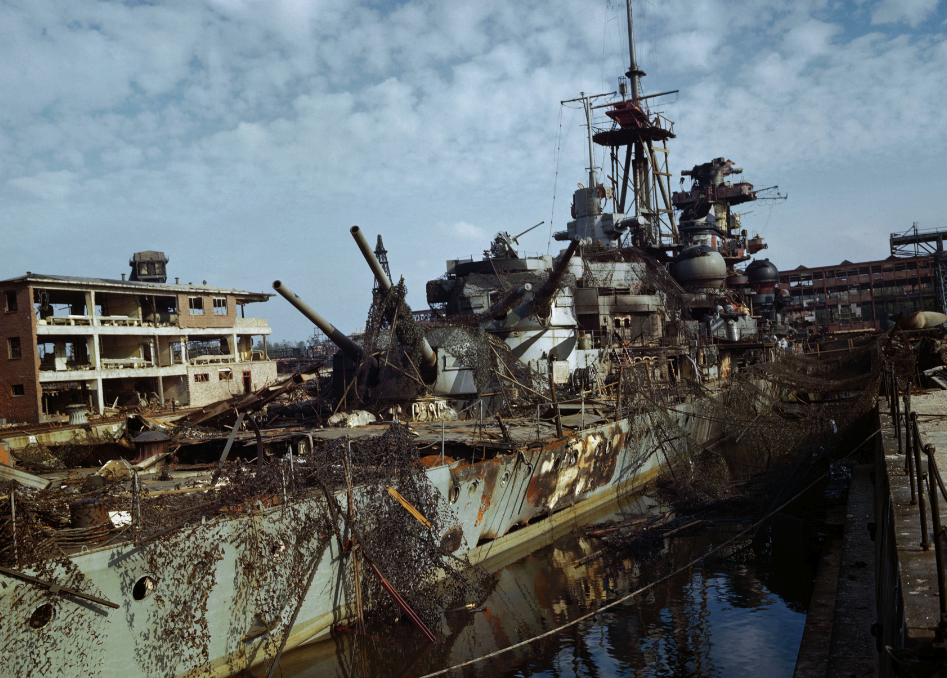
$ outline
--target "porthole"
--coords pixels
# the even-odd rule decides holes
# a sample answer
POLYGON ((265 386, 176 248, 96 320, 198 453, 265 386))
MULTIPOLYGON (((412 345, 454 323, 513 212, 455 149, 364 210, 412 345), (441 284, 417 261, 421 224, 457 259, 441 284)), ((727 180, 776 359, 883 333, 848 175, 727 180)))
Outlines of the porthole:
POLYGON ((133 586, 132 595, 133 599, 137 601, 143 600, 152 594, 156 586, 156 580, 152 577, 147 575, 138 579, 133 586))
POLYGON ((449 494, 449 503, 454 504, 458 501, 460 490, 458 486, 451 487, 449 494))
POLYGON ((479 484, 479 481, 475 480, 468 484, 468 497, 473 497, 474 493, 475 494, 479 484))
POLYGON ((47 627, 54 620, 56 615, 54 606, 48 602, 39 606, 34 610, 29 619, 28 624, 31 629, 40 630, 47 627))

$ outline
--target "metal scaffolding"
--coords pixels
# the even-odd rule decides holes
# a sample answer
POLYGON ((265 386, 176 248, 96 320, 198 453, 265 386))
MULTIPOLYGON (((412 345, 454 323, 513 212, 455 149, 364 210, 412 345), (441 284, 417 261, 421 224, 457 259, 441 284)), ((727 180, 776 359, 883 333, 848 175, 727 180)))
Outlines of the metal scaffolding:
POLYGON ((912 227, 903 233, 890 233, 890 249, 893 256, 904 257, 932 256, 933 282, 941 313, 947 314, 947 254, 944 250, 944 240, 947 235, 947 229, 918 229, 916 221, 912 227))

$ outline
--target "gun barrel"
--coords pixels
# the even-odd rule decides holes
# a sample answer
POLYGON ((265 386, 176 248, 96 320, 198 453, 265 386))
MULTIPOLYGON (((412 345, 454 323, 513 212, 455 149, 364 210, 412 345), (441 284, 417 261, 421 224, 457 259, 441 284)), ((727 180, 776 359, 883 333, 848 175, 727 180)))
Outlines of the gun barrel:
MULTIPOLYGON (((380 288, 387 293, 392 287, 391 281, 383 269, 360 228, 356 225, 352 227, 350 231, 379 284, 380 288)), ((426 338, 422 338, 422 347, 423 361, 422 370, 428 370, 434 367, 436 362, 436 355, 426 338)), ((413 322, 413 318, 401 320, 402 323, 413 322)))
POLYGON ((273 288, 310 320, 353 361, 358 362, 364 357, 364 352, 358 345, 313 309, 281 281, 277 280, 273 282, 273 288))
POLYGON ((570 244, 555 268, 551 272, 548 279, 536 293, 530 304, 532 309, 546 304, 558 290, 561 281, 563 277, 568 270, 570 262, 579 244, 579 240, 573 240, 570 244))
POLYGON ((358 226, 353 226, 350 231, 357 244, 373 273, 383 291, 387 291, 391 289, 392 285, 391 281, 375 255, 363 233, 358 226))

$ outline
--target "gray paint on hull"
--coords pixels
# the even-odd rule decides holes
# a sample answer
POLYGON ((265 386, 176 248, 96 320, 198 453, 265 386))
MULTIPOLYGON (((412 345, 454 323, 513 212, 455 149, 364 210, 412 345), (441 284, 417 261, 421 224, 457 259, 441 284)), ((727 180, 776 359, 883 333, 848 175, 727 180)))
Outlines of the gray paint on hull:
MULTIPOLYGON (((139 548, 126 543, 72 556, 71 564, 82 573, 85 590, 123 605, 121 610, 100 610, 63 598, 52 598, 58 615, 46 629, 39 631, 28 628, 28 617, 35 607, 50 600, 49 594, 22 582, 6 580, 7 589, 0 589, 0 621, 9 651, 0 658, 0 675, 23 676, 37 669, 38 658, 46 657, 50 667, 62 667, 64 675, 97 675, 106 678, 134 678, 161 675, 174 676, 195 668, 195 657, 179 653, 157 634, 164 614, 157 593, 186 602, 196 591, 162 592, 162 573, 149 571, 139 548), (146 573, 160 579, 155 593, 142 601, 132 600, 131 586, 146 573)), ((617 456, 614 472, 604 485, 566 497, 559 486, 537 506, 528 499, 530 483, 556 462, 547 449, 490 461, 496 483, 509 471, 509 477, 486 507, 483 502, 487 468, 473 470, 469 479, 460 482, 459 499, 453 507, 465 539, 460 551, 476 550, 478 560, 501 556, 506 538, 476 547, 482 538, 502 536, 547 508, 552 512, 609 494, 620 483, 633 491, 660 471, 651 432, 609 453, 617 456)), ((192 528, 187 539, 197 546, 212 540, 221 546, 220 559, 213 565, 215 582, 208 595, 209 663, 202 668, 211 675, 225 676, 265 660, 264 642, 277 642, 292 613, 291 605, 284 605, 273 633, 245 642, 241 640, 255 624, 250 583, 241 581, 238 547, 242 531, 253 528, 278 532, 281 521, 297 520, 301 512, 316 510, 319 504, 311 500, 269 510, 258 516, 220 519, 192 528)), ((304 600, 288 647, 325 635, 332 625, 348 615, 351 603, 345 600, 339 583, 343 574, 339 545, 333 537, 321 559, 311 589, 304 600)), ((429 469, 430 481, 447 498, 462 461, 451 466, 429 469)), ((714 436, 713 423, 693 417, 678 418, 695 439, 707 440, 714 436)), ((576 439, 585 440, 617 425, 610 424, 580 432, 576 439)), ((193 566, 186 548, 172 564, 175 569, 193 566)), ((290 545, 310 557, 315 551, 316 543, 290 545)), ((627 433, 634 422, 625 419, 618 424, 627 433)), ((580 477, 574 477, 561 487, 577 487, 580 477)), ((78 579, 59 573, 65 586, 78 579)), ((344 506, 345 494, 337 496, 344 506)))

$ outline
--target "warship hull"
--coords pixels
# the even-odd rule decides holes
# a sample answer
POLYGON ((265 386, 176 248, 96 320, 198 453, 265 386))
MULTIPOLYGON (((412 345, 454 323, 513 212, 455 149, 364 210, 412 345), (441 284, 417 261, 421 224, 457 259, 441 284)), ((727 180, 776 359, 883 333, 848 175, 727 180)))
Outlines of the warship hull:
MULTIPOLYGON (((5 652, 0 663, 0 673, 11 676, 82 675, 121 678, 194 675, 225 676, 270 661, 297 608, 298 592, 289 575, 290 560, 297 557, 317 568, 285 643, 287 649, 328 636, 334 625, 349 620, 354 615, 354 601, 347 600, 342 581, 350 561, 337 539, 319 540, 316 535, 290 543, 254 540, 268 545, 266 574, 246 578, 246 533, 287 535, 313 511, 325 511, 325 503, 315 498, 259 506, 251 513, 203 521, 176 534, 174 552, 167 554, 162 571, 156 571, 144 551, 160 546, 128 543, 73 554, 55 578, 66 587, 83 581, 88 593, 120 605, 116 610, 71 597, 53 596, 42 587, 10 578, 0 593, 5 652), (52 604, 52 619, 40 628, 31 623, 38 608, 52 604), (141 589, 146 577, 151 583, 147 592, 141 589)), ((627 493, 639 492, 668 469, 668 454, 674 460, 673 442, 658 440, 646 415, 602 422, 557 438, 548 436, 510 454, 475 462, 465 460, 433 465, 425 471, 431 483, 452 508, 457 520, 448 532, 463 533, 455 553, 494 570, 529 553, 627 493)), ((693 401, 668 410, 675 426, 693 440, 715 441, 721 434, 719 423, 696 415, 693 401)), ((337 499, 344 507, 347 493, 340 492, 337 499)))

